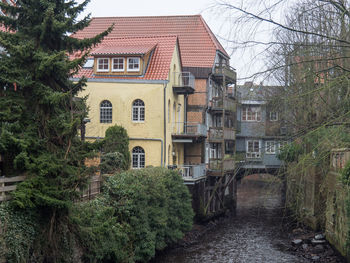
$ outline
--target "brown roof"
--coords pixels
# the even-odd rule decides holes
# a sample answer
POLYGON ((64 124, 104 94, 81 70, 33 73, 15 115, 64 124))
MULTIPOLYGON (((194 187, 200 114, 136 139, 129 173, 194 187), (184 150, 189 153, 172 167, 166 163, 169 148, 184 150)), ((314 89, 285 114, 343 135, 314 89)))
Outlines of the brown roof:
POLYGON ((217 49, 229 57, 224 49, 207 25, 201 15, 190 15, 188 16, 155 16, 133 17, 101 17, 93 18, 89 26, 73 35, 78 38, 87 38, 92 37, 106 29, 114 23, 114 28, 108 37, 131 37, 157 35, 178 35, 182 62, 184 67, 212 67, 214 62, 217 49))
MULTIPOLYGON (((171 65, 171 62, 175 48, 177 44, 177 36, 171 35, 166 36, 133 37, 121 38, 115 38, 107 37, 97 46, 91 51, 91 54, 95 54, 101 50, 112 50, 112 46, 116 48, 117 52, 121 51, 118 47, 125 47, 124 51, 128 50, 133 51, 138 50, 144 52, 145 50, 149 51, 154 50, 144 76, 117 76, 113 75, 105 76, 94 75, 93 68, 82 68, 73 78, 80 78, 84 76, 90 79, 104 79, 108 78, 113 79, 123 79, 158 80, 167 80, 168 78, 171 65)), ((70 55, 72 59, 80 56, 82 54, 80 53, 70 55)), ((116 55, 121 53, 112 53, 116 55)))

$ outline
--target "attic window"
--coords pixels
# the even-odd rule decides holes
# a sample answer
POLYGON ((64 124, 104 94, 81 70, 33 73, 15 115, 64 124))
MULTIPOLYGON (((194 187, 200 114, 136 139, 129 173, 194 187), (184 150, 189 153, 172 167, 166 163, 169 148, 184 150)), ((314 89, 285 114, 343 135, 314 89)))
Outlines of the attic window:
POLYGON ((100 72, 108 72, 109 70, 109 59, 107 58, 98 58, 97 61, 97 71, 100 72))
POLYGON ((125 59, 121 57, 116 57, 118 58, 113 58, 112 71, 121 72, 125 71, 124 70, 124 63, 125 59))
POLYGON ((139 71, 140 69, 140 58, 138 57, 129 57, 127 60, 127 67, 128 71, 139 71))
POLYGON ((84 65, 83 68, 93 68, 94 63, 94 59, 87 59, 87 60, 84 65))

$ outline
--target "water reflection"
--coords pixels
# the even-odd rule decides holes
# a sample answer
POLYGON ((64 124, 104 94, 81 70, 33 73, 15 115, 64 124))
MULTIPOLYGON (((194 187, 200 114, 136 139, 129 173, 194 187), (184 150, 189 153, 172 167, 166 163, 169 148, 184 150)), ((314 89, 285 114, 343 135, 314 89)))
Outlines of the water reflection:
POLYGON ((231 218, 208 233, 198 243, 187 248, 176 249, 169 251, 165 254, 158 257, 154 262, 194 263, 205 262, 255 263, 279 263, 283 262, 296 263, 302 263, 307 261, 292 254, 288 251, 286 246, 290 241, 286 236, 282 229, 281 220, 282 215, 280 207, 281 205, 281 184, 272 177, 271 176, 253 176, 243 179, 238 186, 237 216, 231 218))

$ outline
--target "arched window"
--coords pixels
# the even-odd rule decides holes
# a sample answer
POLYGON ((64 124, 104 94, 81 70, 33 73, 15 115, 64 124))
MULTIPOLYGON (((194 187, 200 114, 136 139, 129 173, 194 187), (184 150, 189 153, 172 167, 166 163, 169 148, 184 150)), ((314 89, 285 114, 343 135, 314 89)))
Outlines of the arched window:
POLYGON ((140 168, 144 168, 145 166, 145 154, 144 149, 138 146, 136 147, 134 147, 132 151, 132 168, 136 169, 140 168))
POLYGON ((106 100, 105 100, 100 103, 100 123, 112 123, 112 105, 110 101, 106 100))
POLYGON ((132 120, 136 122, 140 122, 145 120, 145 105, 143 101, 139 99, 138 99, 134 101, 132 107, 132 120))

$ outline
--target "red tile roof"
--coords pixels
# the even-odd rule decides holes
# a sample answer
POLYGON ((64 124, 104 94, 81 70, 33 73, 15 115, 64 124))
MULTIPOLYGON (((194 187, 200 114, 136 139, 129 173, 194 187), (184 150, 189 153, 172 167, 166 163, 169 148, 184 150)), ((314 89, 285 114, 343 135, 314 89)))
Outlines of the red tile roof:
MULTIPOLYGON (((171 65, 171 62, 175 48, 178 42, 177 36, 171 35, 160 36, 117 38, 107 37, 97 46, 90 52, 93 54, 97 51, 105 49, 110 49, 113 47, 122 47, 126 50, 142 50, 143 52, 146 50, 151 51, 154 47, 154 51, 152 55, 145 74, 142 76, 114 76, 116 75, 101 76, 95 75, 92 68, 82 68, 73 78, 80 78, 84 76, 89 79, 104 79, 108 78, 113 79, 129 79, 152 80, 167 80, 168 78, 171 65)), ((73 58, 81 55, 79 54, 74 54, 70 56, 73 58)))
POLYGON ((105 45, 101 46, 100 47, 95 49, 91 55, 101 55, 120 54, 118 55, 127 54, 145 54, 151 51, 156 46, 153 44, 125 44, 123 40, 119 42, 106 42, 105 45))
POLYGON ((93 18, 89 26, 73 35, 78 38, 87 38, 92 37, 106 29, 114 23, 115 25, 113 30, 108 37, 131 37, 157 35, 177 35, 179 39, 179 43, 181 51, 182 62, 184 67, 212 67, 214 62, 217 49, 229 57, 224 49, 203 19, 200 14, 190 16, 167 16, 133 17, 103 17, 93 18))

